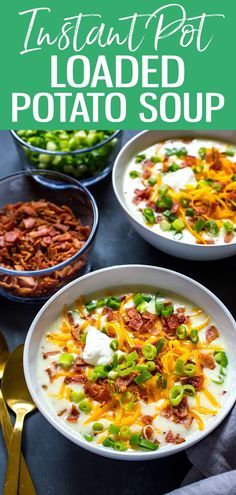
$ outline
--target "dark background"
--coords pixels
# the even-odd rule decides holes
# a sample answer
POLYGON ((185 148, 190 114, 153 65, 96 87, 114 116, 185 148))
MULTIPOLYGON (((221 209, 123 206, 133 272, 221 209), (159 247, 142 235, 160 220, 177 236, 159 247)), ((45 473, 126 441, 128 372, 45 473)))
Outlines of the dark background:
MULTIPOLYGON (((114 495, 160 495, 175 489, 179 486, 190 465, 185 452, 164 459, 142 462, 126 462, 107 459, 88 452, 71 443, 50 426, 40 413, 33 413, 26 421, 24 433, 24 453, 36 487, 37 495, 86 495, 106 495, 110 493, 114 495)), ((90 189, 98 204, 100 216, 100 222, 94 256, 93 270, 107 266, 130 263, 147 264, 164 267, 181 272, 197 280, 215 293, 236 317, 234 276, 235 272, 235 258, 212 262, 194 262, 178 259, 162 253, 145 242, 128 223, 113 193, 110 176, 99 184, 90 189)), ((11 349, 23 342, 31 322, 40 308, 39 304, 22 304, 9 301, 0 296, 0 330, 4 332, 11 349)), ((8 131, 0 131, 0 178, 22 169, 13 141, 8 131)), ((2 438, 0 435, 0 491, 4 479, 7 456, 2 438)), ((136 131, 127 131, 122 138, 125 143, 136 131)))

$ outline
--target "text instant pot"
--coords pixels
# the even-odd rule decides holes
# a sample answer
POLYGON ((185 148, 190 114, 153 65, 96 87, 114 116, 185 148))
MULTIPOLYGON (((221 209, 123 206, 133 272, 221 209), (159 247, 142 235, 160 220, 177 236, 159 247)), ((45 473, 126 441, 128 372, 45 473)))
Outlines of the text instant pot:
POLYGON ((219 13, 203 13, 190 17, 182 5, 173 3, 161 7, 151 13, 135 13, 116 19, 114 27, 107 23, 100 13, 81 13, 63 18, 56 31, 47 28, 49 16, 53 16, 53 10, 48 7, 35 8, 18 13, 27 25, 20 52, 22 57, 35 57, 43 51, 47 57, 45 65, 51 90, 38 92, 32 95, 26 92, 12 92, 12 121, 17 124, 24 111, 31 111, 35 122, 43 123, 52 122, 57 114, 61 123, 99 123, 104 115, 107 122, 120 124, 125 121, 129 112, 136 112, 140 121, 146 123, 158 122, 176 123, 183 118, 185 122, 192 123, 204 121, 211 123, 214 119, 214 114, 224 108, 224 95, 212 88, 212 92, 198 90, 193 92, 187 83, 191 66, 184 61, 184 54, 188 51, 198 52, 199 64, 206 51, 211 49, 215 35, 213 25, 224 22, 224 15, 219 13), (138 105, 132 105, 132 94, 139 87, 138 105), (171 43, 167 53, 165 45, 168 39, 171 43), (181 56, 175 53, 175 47, 181 51, 181 56))

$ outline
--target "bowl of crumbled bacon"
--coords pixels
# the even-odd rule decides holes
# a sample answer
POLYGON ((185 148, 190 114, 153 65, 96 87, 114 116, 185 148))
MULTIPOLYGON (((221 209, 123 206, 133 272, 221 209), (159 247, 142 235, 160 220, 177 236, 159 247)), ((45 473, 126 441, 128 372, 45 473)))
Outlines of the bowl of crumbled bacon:
POLYGON ((12 299, 26 302, 44 299, 49 297, 57 290, 71 280, 89 271, 91 267, 91 257, 98 221, 98 214, 95 201, 90 193, 76 180, 59 173, 48 171, 25 171, 3 178, 0 183, 0 294, 12 299))
POLYGON ((113 170, 113 185, 116 196, 132 225, 142 237, 156 247, 172 255, 188 259, 209 260, 225 258, 236 254, 236 143, 224 141, 224 132, 178 131, 144 131, 133 138, 121 151, 116 160, 113 170))
POLYGON ((193 280, 182 275, 162 268, 138 265, 127 265, 106 268, 81 277, 64 287, 45 304, 34 320, 27 336, 24 354, 24 367, 27 384, 38 408, 46 418, 57 430, 74 443, 99 455, 126 460, 146 460, 169 455, 189 447, 200 440, 220 424, 236 400, 235 380, 236 376, 236 324, 226 307, 208 290, 193 280))

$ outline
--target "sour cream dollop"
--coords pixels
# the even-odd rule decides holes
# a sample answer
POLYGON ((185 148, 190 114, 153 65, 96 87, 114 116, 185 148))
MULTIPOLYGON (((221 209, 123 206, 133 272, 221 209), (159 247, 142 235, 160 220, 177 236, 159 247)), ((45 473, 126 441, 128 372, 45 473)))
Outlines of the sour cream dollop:
POLYGON ((177 170, 177 171, 169 173, 162 179, 163 183, 170 187, 176 191, 178 192, 179 190, 183 189, 188 185, 190 185, 196 187, 197 183, 196 179, 195 178, 194 173, 191 167, 185 167, 185 168, 177 170))
POLYGON ((87 333, 86 344, 83 353, 83 358, 85 362, 93 366, 109 364, 111 362, 113 354, 113 350, 111 349, 110 345, 113 339, 110 338, 105 334, 90 326, 87 333))

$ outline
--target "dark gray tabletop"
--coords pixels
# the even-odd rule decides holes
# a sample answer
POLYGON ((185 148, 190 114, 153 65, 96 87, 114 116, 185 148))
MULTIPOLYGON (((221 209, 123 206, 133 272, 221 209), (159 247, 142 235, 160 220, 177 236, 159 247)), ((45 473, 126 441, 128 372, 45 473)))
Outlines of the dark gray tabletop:
MULTIPOLYGON (((37 495, 86 495, 106 495, 110 493, 114 495, 160 495, 178 487, 190 466, 187 456, 183 453, 155 461, 143 462, 125 462, 106 459, 81 449, 71 443, 50 426, 40 413, 35 413, 26 420, 24 435, 24 452, 36 487, 37 495)), ((216 262, 192 262, 174 258, 155 249, 140 238, 128 223, 117 202, 112 189, 110 177, 91 189, 97 201, 100 215, 100 223, 95 250, 93 270, 107 266, 130 263, 138 263, 160 266, 179 271, 197 280, 215 293, 226 305, 235 317, 235 293, 232 276, 235 272, 235 258, 216 262)), ((23 342, 31 321, 39 309, 40 305, 26 305, 9 301, 0 297, 0 329, 4 332, 11 348, 23 342)), ((21 169, 21 164, 8 131, 0 131, 0 177, 21 169)), ((0 436, 0 487, 3 482, 6 464, 6 453, 2 439, 0 436)), ((124 132, 124 141, 128 140, 135 132, 124 132)))

